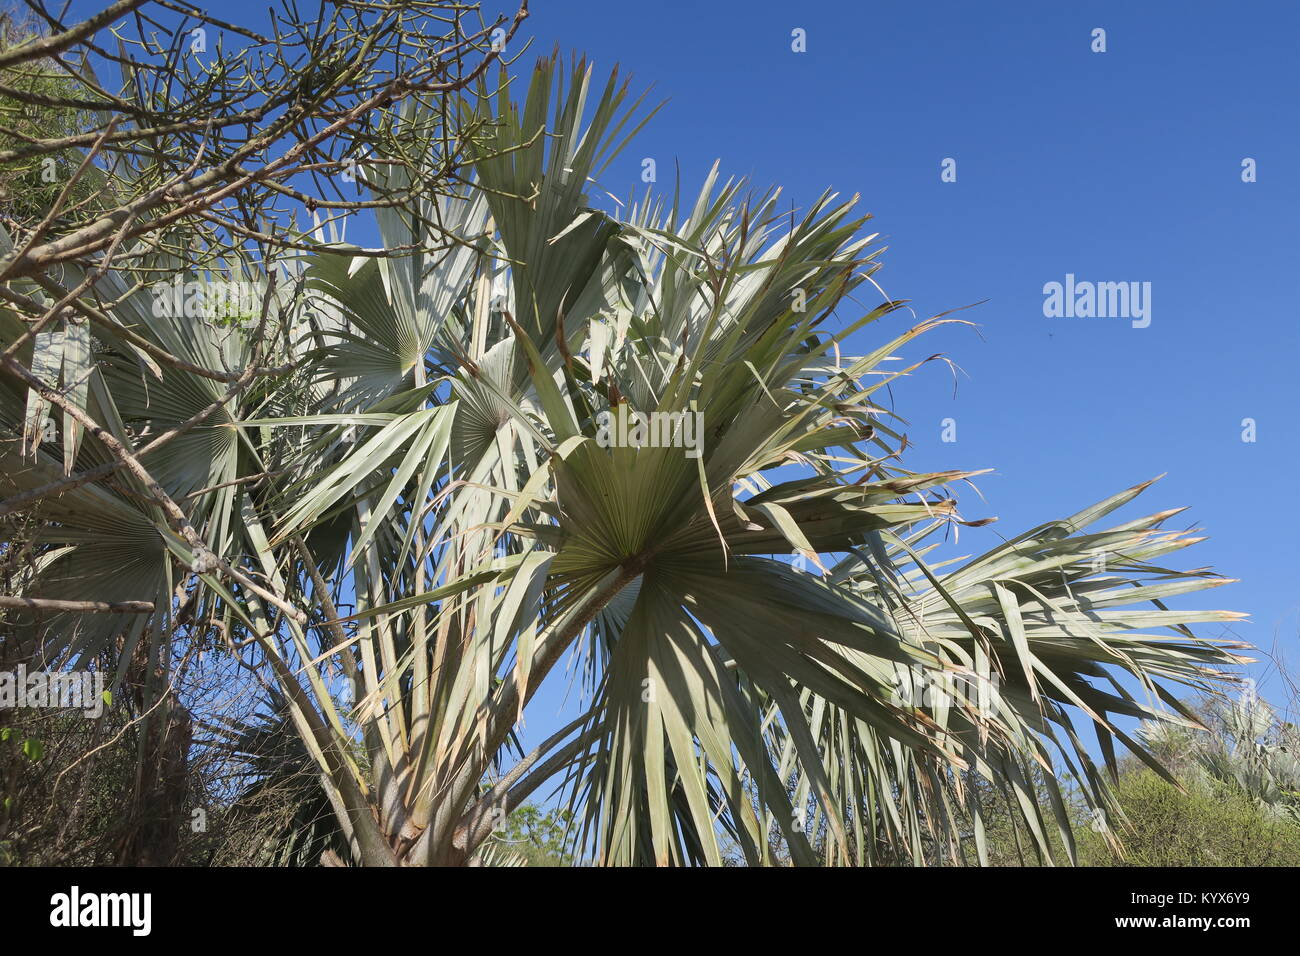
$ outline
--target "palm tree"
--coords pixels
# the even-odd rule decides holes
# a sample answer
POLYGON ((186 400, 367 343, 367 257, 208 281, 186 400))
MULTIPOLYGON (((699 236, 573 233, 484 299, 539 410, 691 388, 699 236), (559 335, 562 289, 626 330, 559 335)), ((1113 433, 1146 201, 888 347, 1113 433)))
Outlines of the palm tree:
MULTIPOLYGON (((900 366, 896 350, 952 317, 922 322, 861 355, 848 355, 849 339, 899 310, 896 300, 841 321, 871 281, 880 249, 849 201, 827 194, 799 215, 712 172, 695 198, 648 196, 615 215, 594 207, 586 191, 651 112, 613 75, 598 93, 585 61, 565 72, 555 57, 539 62, 522 102, 484 94, 459 104, 476 129, 474 182, 436 202, 377 215, 384 245, 416 253, 374 258, 318 230, 314 252, 269 268, 233 263, 229 276, 257 284, 262 308, 247 320, 199 323, 150 308, 150 276, 185 273, 184 263, 149 259, 149 270, 107 270, 90 288, 116 322, 54 330, 17 353, 25 368, 64 392, 6 378, 0 408, 4 511, 34 512, 42 523, 25 597, 153 605, 133 619, 52 609, 20 620, 52 660, 94 654, 115 637, 158 645, 213 636, 281 693, 357 865, 474 864, 507 814, 549 784, 567 796, 578 855, 605 864, 721 864, 725 844, 750 863, 865 863, 985 853, 980 822, 967 834, 971 773, 1009 793, 1045 855, 1053 825, 1073 852, 1056 773, 1073 774, 1094 806, 1108 805, 1107 783, 1078 734, 1090 724, 1113 775, 1115 739, 1145 756, 1116 718, 1191 720, 1169 685, 1208 689, 1226 679, 1234 645, 1195 636, 1187 625, 1235 619, 1231 612, 1168 609, 1163 599, 1226 583, 1208 570, 1171 571, 1153 562, 1199 539, 1161 528, 1174 510, 1094 530, 1147 484, 1035 529, 957 567, 925 564, 929 537, 964 522, 949 487, 972 472, 911 473, 901 465, 902 421, 877 396, 920 364, 900 366), (513 733, 546 677, 570 663, 584 673, 583 713, 526 754, 513 733), (672 445, 612 446, 599 435, 608 413, 703 417, 698 457, 672 445), (48 404, 60 411, 60 435, 33 432, 48 404), (1047 807, 1030 781, 1048 769, 1047 807), (99 481, 67 481, 94 468, 99 481)), ((375 189, 401 189, 403 171, 380 167, 368 174, 375 189)), ((0 346, 16 340, 23 324, 1 312, 0 346)))

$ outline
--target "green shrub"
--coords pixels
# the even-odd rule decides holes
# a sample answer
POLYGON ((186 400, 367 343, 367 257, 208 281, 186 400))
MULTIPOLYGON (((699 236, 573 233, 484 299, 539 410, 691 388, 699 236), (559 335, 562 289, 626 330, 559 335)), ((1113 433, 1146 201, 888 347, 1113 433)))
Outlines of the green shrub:
POLYGON ((1267 813, 1238 791, 1216 784, 1193 784, 1183 793, 1146 769, 1130 771, 1122 775, 1116 792, 1127 820, 1111 824, 1125 847, 1123 859, 1116 855, 1101 833, 1083 826, 1076 830, 1081 865, 1101 866, 1300 866, 1300 829, 1267 813))

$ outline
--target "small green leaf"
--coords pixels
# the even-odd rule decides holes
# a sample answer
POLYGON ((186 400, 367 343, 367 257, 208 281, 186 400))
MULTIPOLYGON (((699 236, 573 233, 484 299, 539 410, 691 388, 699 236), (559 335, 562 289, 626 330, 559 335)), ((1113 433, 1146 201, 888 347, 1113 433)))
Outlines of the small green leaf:
POLYGON ((36 762, 40 760, 44 754, 43 744, 37 738, 28 738, 23 743, 22 748, 24 755, 28 757, 31 761, 36 762))

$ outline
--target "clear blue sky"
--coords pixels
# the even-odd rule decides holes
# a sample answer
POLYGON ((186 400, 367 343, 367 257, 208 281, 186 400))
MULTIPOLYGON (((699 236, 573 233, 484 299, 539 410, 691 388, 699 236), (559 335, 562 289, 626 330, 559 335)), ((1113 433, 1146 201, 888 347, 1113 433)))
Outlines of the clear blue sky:
MULTIPOLYGON (((962 502, 967 517, 1000 516, 996 526, 963 534, 961 552, 986 550, 998 540, 1165 471, 1169 476, 1138 501, 1148 511, 1190 504, 1178 521, 1202 526, 1212 538, 1174 558, 1180 568, 1207 564, 1243 582, 1191 599, 1250 613, 1234 632, 1265 648, 1277 641, 1296 664, 1299 520, 1291 499, 1297 452, 1296 212, 1300 211, 1299 6, 1293 3, 971 2, 964 0, 849 2, 536 0, 522 34, 534 39, 519 68, 555 48, 589 54, 601 72, 618 63, 668 104, 607 174, 603 187, 622 197, 639 181, 642 157, 655 157, 663 187, 679 162, 685 191, 694 191, 716 157, 725 173, 785 187, 787 199, 804 205, 827 187, 858 194, 890 247, 877 278, 892 297, 910 299, 919 317, 988 299, 964 315, 980 328, 947 328, 931 334, 909 354, 943 351, 963 368, 955 397, 950 372, 936 362, 894 390, 898 410, 911 421, 911 469, 994 468, 962 502), (1069 273, 1081 280, 1151 282, 1151 325, 1137 330, 1125 319, 1044 317, 1043 286, 1069 273), (940 442, 940 422, 956 419, 957 442, 940 442), (1256 160, 1258 182, 1242 182, 1242 160, 1256 160), (1257 421, 1257 441, 1241 441, 1243 418, 1257 421), (1107 52, 1092 53, 1092 30, 1105 29, 1107 52), (941 182, 941 162, 957 162, 957 182, 941 182), (807 52, 791 51, 793 29, 806 30, 807 52)), ((524 739, 537 740, 555 726, 547 712, 559 694, 549 685, 524 739)), ((221 14, 256 27, 267 22, 264 5, 233 0, 221 14)))

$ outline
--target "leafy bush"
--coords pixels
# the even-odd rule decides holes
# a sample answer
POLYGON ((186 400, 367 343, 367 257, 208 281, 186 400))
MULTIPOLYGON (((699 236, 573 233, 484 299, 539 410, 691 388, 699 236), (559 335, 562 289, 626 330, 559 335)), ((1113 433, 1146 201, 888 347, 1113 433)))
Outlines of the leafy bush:
POLYGON ((545 810, 530 802, 513 811, 489 843, 503 853, 517 857, 524 865, 546 867, 575 865, 575 857, 571 849, 571 830, 574 821, 572 813, 563 809, 545 810))
POLYGON ((1147 769, 1129 771, 1121 776, 1116 792, 1127 821, 1112 824, 1124 847, 1124 858, 1118 857, 1098 830, 1082 827, 1076 831, 1081 865, 1110 866, 1300 866, 1300 829, 1277 819, 1236 788, 1214 783, 1193 783, 1182 793, 1147 769))

